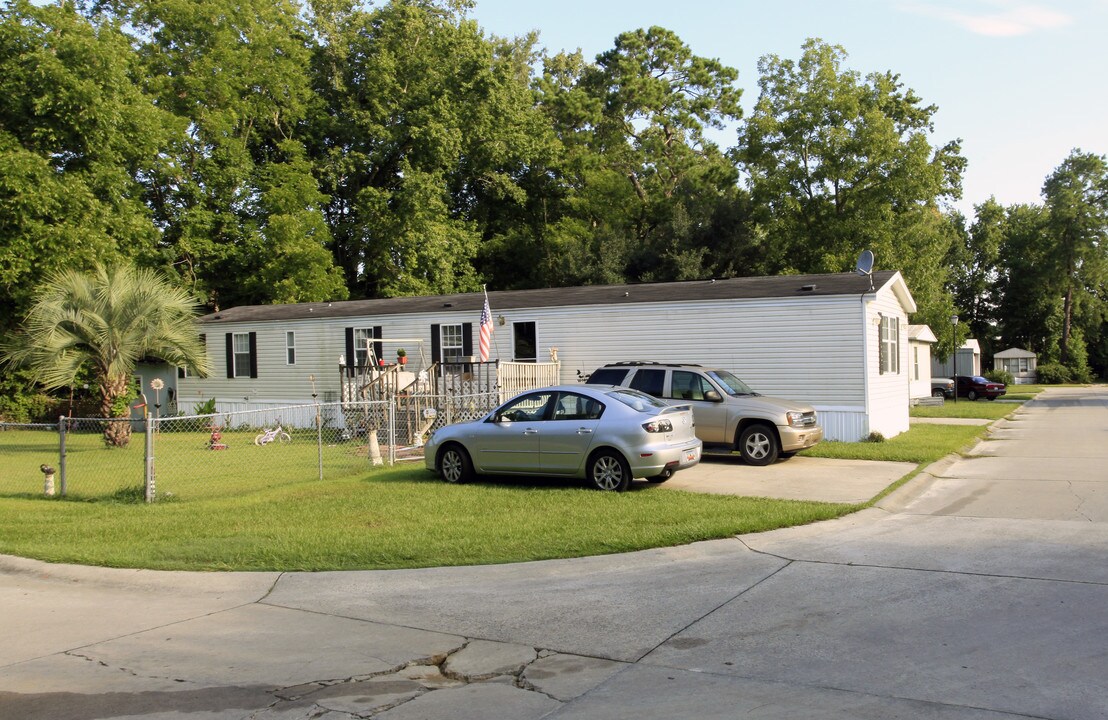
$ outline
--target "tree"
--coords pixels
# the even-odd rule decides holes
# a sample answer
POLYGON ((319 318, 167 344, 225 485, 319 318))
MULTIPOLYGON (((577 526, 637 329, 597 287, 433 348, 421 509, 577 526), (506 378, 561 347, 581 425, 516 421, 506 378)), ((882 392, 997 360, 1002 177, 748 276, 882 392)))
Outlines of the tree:
POLYGON ((1024 347, 1039 354, 1042 362, 1057 362, 1059 348, 1061 307, 1059 285, 1053 273, 1048 241, 1048 215, 1041 205, 1016 205, 1007 208, 1002 223, 1002 241, 998 250, 998 272, 994 292, 997 299, 996 315, 999 333, 1006 345, 1024 347))
POLYGON ((316 25, 323 37, 313 62, 314 85, 323 107, 314 116, 311 151, 327 200, 325 213, 334 238, 333 252, 353 295, 363 297, 468 291, 481 287, 473 264, 486 233, 496 232, 491 207, 511 207, 527 200, 519 183, 544 140, 527 82, 532 37, 513 42, 487 38, 464 14, 470 3, 397 0, 368 10, 346 2, 315 3, 316 25))
POLYGON ((137 85, 143 74, 127 38, 114 23, 103 17, 91 22, 77 13, 72 2, 42 7, 18 0, 0 10, 0 334, 10 329, 30 306, 33 289, 52 273, 66 267, 89 267, 94 261, 135 257, 152 251, 159 235, 145 201, 145 189, 139 180, 155 171, 159 156, 168 148, 174 119, 158 107, 137 85))
MULTIPOLYGON (((1097 314, 1102 317, 1105 300, 1103 294, 1108 277, 1108 186, 1108 160, 1104 157, 1075 149, 1047 179, 1043 187, 1045 205, 1049 215, 1048 226, 1053 247, 1050 259, 1063 296, 1063 312, 1060 345, 1060 362, 1073 366, 1071 342, 1075 309, 1080 303, 1092 303, 1099 306, 1097 314)), ((1072 367, 1078 372, 1084 367, 1072 367)))
POLYGON ((331 236, 322 211, 327 198, 320 191, 305 149, 304 127, 316 103, 310 80, 311 31, 298 0, 105 0, 97 5, 111 18, 134 29, 136 46, 146 72, 142 87, 176 118, 174 143, 154 171, 145 177, 148 201, 163 232, 158 249, 147 260, 179 275, 212 305, 316 301, 347 298, 345 284, 330 255, 331 236))
MULTIPOLYGON (((125 265, 110 267, 98 264, 90 275, 71 270, 54 273, 37 292, 35 302, 24 322, 22 332, 3 347, 2 360, 5 365, 30 368, 34 378, 50 390, 72 386, 83 367, 88 369, 98 382, 101 416, 108 418, 126 418, 129 414, 126 393, 137 362, 152 357, 205 376, 211 367, 195 323, 197 301, 154 271, 125 265)), ((126 446, 131 434, 129 422, 108 423, 104 433, 105 442, 112 446, 126 446)))
POLYGON ((760 59, 759 100, 741 132, 737 158, 748 177, 766 250, 765 273, 798 272, 840 272, 851 268, 860 250, 871 249, 880 262, 895 263, 909 282, 920 308, 919 319, 932 323, 943 323, 954 308, 943 288, 942 261, 955 235, 952 223, 941 215, 942 204, 960 196, 964 161, 957 140, 933 148, 929 139, 936 106, 927 105, 892 72, 873 73, 863 79, 859 73, 843 69, 845 50, 810 38, 798 62, 771 55, 760 59))
POLYGON ((741 116, 740 90, 733 86, 738 72, 712 59, 697 56, 673 32, 658 26, 619 34, 613 48, 587 64, 579 52, 545 58, 543 76, 536 81, 537 101, 552 124, 563 151, 555 171, 560 182, 553 194, 554 206, 543 205, 544 217, 548 219, 543 237, 547 255, 572 259, 575 268, 563 282, 611 282, 684 279, 704 276, 709 226, 725 217, 717 211, 736 196, 737 172, 723 151, 706 136, 708 130, 721 129, 741 116))
MULTIPOLYGON (((1006 229, 1006 210, 991 197, 984 203, 975 206, 975 218, 968 231, 962 230, 949 248, 944 265, 951 270, 947 286, 952 296, 959 315, 968 327, 971 336, 984 343, 983 350, 987 355, 1003 348, 992 348, 992 340, 996 332, 996 297, 994 289, 998 279, 1000 250, 1006 229)), ((965 221, 961 214, 951 216, 957 228, 964 228, 965 221)))

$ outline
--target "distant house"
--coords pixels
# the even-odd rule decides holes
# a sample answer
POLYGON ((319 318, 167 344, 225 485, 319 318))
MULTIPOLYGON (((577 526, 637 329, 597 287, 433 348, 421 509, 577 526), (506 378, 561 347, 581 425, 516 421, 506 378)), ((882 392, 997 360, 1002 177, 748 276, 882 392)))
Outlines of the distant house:
MULTIPOLYGON (((868 278, 849 273, 488 292, 494 326, 490 354, 500 387, 526 363, 553 369, 555 382, 575 383, 604 363, 633 360, 696 363, 730 369, 758 392, 808 402, 818 410, 827 438, 855 441, 877 430, 888 438, 908 429, 909 383, 916 370, 909 352, 907 317, 917 308, 900 272, 880 270, 868 278)), ((395 364, 397 348, 405 347, 411 376, 435 375, 445 363, 475 361, 484 296, 480 293, 232 308, 201 317, 201 328, 215 372, 208 378, 178 376, 175 389, 178 408, 187 411, 203 400, 214 398, 219 412, 303 402, 315 388, 321 401, 345 399, 344 379, 355 369, 378 360, 395 364)))
POLYGON ((909 394, 912 399, 931 397, 931 346, 938 341, 928 325, 908 325, 909 369, 909 394))
POLYGON ((956 364, 954 355, 941 359, 932 356, 931 365, 931 372, 933 378, 952 378, 955 374, 965 376, 976 376, 981 374, 981 350, 977 339, 967 339, 956 353, 956 364), (955 364, 958 371, 955 373, 955 364))
POLYGON ((1037 382, 1037 355, 1032 352, 1018 348, 1010 348, 993 355, 993 367, 997 370, 1005 370, 1012 375, 1016 384, 1025 384, 1037 382))

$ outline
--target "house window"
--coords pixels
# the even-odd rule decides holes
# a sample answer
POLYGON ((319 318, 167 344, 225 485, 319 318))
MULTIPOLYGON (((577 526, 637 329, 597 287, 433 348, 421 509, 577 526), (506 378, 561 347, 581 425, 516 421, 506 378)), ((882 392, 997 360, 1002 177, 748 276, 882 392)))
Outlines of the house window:
POLYGON ((251 359, 250 337, 249 333, 233 333, 233 377, 250 377, 251 359))
POLYGON ((373 328, 354 328, 353 332, 355 365, 358 367, 364 367, 369 364, 369 341, 374 338, 373 328))
POLYGON ((880 374, 891 373, 899 374, 900 370, 899 359, 899 318, 880 315, 880 337, 879 341, 880 369, 880 374))
POLYGON ((445 363, 456 363, 461 362, 464 355, 464 339, 463 324, 444 325, 440 325, 440 337, 441 361, 445 363))
POLYGON ((286 331, 286 365, 295 365, 296 361, 295 332, 291 331, 286 331))
POLYGON ((913 366, 914 380, 920 380, 919 352, 919 347, 915 346, 913 349, 913 366))
POLYGON ((513 350, 514 360, 520 362, 537 362, 537 334, 535 321, 528 322, 513 322, 513 350))

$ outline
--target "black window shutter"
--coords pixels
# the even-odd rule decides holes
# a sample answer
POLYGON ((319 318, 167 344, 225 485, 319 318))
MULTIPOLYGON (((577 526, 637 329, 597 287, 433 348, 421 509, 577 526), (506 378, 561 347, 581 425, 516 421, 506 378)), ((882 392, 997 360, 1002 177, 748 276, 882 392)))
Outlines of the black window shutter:
POLYGON ((354 377, 356 373, 355 365, 356 363, 356 357, 354 345, 354 327, 345 327, 346 369, 346 373, 348 377, 354 377))
POLYGON ((431 344, 432 362, 437 363, 441 361, 441 349, 440 326, 439 324, 431 324, 431 344))
POLYGON ((463 346, 463 355, 468 356, 473 355, 472 328, 472 323, 463 323, 463 330, 462 334, 463 346))
POLYGON ((225 333, 226 347, 226 370, 228 378, 235 378, 234 365, 234 352, 233 333, 225 333))
MULTIPOLYGON (((383 343, 379 342, 374 342, 374 353, 378 359, 381 359, 383 355, 383 343)), ((373 338, 383 338, 383 326, 374 326, 373 331, 373 338)))
POLYGON ((249 339, 250 363, 250 378, 258 378, 257 338, 257 332, 249 332, 249 339))

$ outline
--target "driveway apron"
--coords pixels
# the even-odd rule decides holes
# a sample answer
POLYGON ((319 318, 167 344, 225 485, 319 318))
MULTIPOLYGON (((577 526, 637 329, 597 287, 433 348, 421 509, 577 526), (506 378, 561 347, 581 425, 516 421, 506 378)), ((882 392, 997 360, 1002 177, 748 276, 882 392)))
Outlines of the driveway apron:
POLYGON ((377 572, 257 574, 199 574, 78 568, 0 557, 0 718, 165 718, 304 720, 483 718, 773 718, 1104 719, 1108 714, 1108 397, 1105 388, 1052 389, 993 427, 990 437, 964 456, 940 462, 875 507, 840 520, 723 540, 621 555, 497 566, 377 572))

